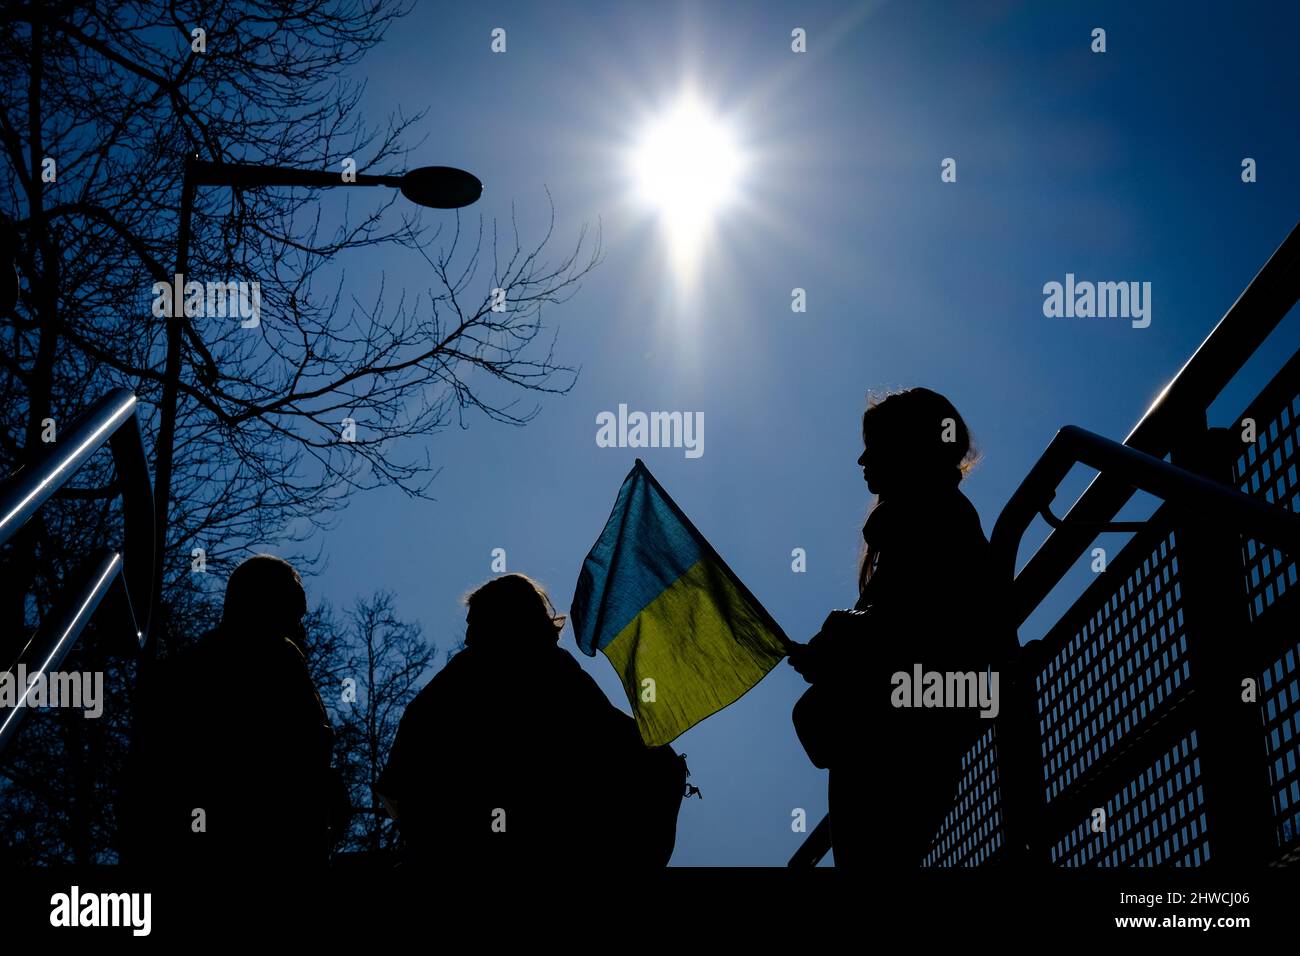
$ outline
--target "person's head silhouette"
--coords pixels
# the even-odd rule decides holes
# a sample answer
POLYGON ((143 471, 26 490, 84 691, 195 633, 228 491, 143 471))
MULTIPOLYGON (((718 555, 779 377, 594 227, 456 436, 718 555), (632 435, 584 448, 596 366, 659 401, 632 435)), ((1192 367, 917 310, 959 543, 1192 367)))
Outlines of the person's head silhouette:
POLYGON ((302 620, 307 610, 307 600, 301 577, 291 564, 277 557, 263 554, 248 558, 236 567, 228 580, 221 624, 222 630, 250 635, 288 638, 301 648, 304 636, 302 620))
POLYGON ((883 498, 902 493, 927 493, 935 490, 955 487, 974 464, 976 458, 967 426, 951 401, 930 389, 916 387, 887 395, 884 399, 872 398, 862 420, 863 452, 858 460, 870 491, 883 498))
POLYGON ((468 609, 467 620, 466 646, 492 644, 516 646, 522 648, 550 646, 557 641, 564 625, 565 616, 556 612, 549 596, 541 584, 523 574, 511 573, 492 579, 469 594, 464 600, 468 609))

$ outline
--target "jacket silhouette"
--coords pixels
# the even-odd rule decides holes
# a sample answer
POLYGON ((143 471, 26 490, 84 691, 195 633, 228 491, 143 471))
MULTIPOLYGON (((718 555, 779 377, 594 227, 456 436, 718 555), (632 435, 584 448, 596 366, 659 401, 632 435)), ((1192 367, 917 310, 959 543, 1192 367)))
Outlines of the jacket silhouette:
POLYGON ((879 497, 863 528, 864 554, 854 610, 831 612, 819 634, 791 654, 791 663, 814 685, 795 707, 795 727, 814 764, 828 768, 832 844, 836 866, 918 867, 956 793, 962 755, 992 723, 975 707, 896 707, 894 674, 913 676, 917 664, 926 672, 983 673, 1000 670, 1016 649, 1015 631, 1006 623, 1007 588, 989 574, 988 545, 977 512, 957 487, 970 463, 970 440, 964 424, 948 400, 926 389, 911 389, 872 406, 864 417, 863 476, 879 497))
POLYGON ((507 575, 493 580, 470 596, 466 644, 409 704, 376 791, 397 817, 410 861, 416 865, 461 869, 640 867, 665 865, 672 853, 686 773, 682 759, 668 747, 646 748, 632 718, 620 712, 557 641, 563 622, 540 587, 523 575, 507 575))
POLYGON ((128 773, 124 861, 212 869, 323 864, 351 814, 345 789, 330 765, 334 734, 300 648, 306 600, 298 574, 285 562, 265 555, 243 561, 230 578, 221 624, 190 649, 158 663, 140 693, 128 773))

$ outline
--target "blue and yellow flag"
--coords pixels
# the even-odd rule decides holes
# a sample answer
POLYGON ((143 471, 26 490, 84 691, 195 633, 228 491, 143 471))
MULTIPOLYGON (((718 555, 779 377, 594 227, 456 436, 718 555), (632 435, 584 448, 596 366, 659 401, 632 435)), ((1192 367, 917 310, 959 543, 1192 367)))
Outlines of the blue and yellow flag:
POLYGON ((703 719, 734 702, 755 685, 782 659, 788 641, 779 626, 732 572, 638 459, 623 483, 606 526, 583 564, 570 613, 579 648, 590 657, 602 650, 620 675, 644 742, 650 746, 666 744, 703 719))

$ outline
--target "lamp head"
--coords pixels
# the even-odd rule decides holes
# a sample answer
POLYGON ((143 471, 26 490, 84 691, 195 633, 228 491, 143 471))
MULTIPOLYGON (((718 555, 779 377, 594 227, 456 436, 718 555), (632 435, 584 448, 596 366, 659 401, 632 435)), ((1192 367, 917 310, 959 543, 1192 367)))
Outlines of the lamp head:
POLYGON ((440 209, 455 209, 470 205, 480 198, 483 188, 481 181, 471 173, 451 167, 432 166, 418 168, 407 172, 401 177, 400 190, 407 199, 421 206, 440 209))

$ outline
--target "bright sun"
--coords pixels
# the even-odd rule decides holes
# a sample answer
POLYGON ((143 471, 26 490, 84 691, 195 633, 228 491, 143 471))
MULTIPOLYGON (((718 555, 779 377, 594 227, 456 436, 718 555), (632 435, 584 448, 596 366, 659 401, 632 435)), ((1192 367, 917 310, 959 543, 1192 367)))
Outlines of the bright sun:
POLYGON ((637 200, 660 218, 675 269, 681 276, 693 272, 703 251, 703 245, 719 211, 737 199, 745 162, 732 127, 693 96, 685 95, 661 115, 649 121, 631 149, 630 164, 637 200))

